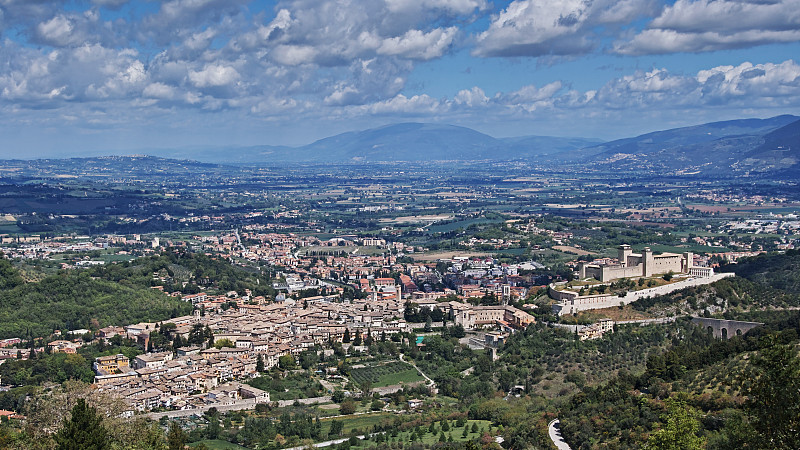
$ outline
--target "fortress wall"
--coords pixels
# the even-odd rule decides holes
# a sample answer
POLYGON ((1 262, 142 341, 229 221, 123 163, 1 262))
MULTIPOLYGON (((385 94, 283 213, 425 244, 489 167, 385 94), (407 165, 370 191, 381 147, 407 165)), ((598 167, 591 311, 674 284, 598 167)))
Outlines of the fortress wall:
POLYGON ((583 301, 582 297, 575 297, 574 301, 563 301, 556 305, 553 305, 553 311, 558 315, 576 313, 580 311, 613 307, 621 304, 628 304, 640 299, 660 295, 667 294, 688 287, 710 284, 721 279, 734 276, 734 273, 720 273, 709 277, 701 278, 693 278, 666 285, 654 287, 632 292, 628 292, 626 296, 620 297, 613 295, 605 294, 603 299, 593 296, 591 300, 583 301))
POLYGON ((643 275, 643 271, 641 265, 630 267, 610 267, 606 266, 601 268, 602 272, 600 277, 594 277, 604 282, 620 278, 639 277, 643 275))
POLYGON ((655 256, 652 261, 652 274, 658 274, 667 273, 670 271, 677 273, 681 273, 683 268, 682 260, 682 256, 677 256, 663 257, 655 256))
POLYGON ((570 301, 578 297, 577 293, 569 291, 559 291, 555 289, 551 286, 548 286, 548 295, 552 298, 559 301, 570 301))
POLYGON ((626 265, 629 266, 634 266, 641 265, 643 261, 641 255, 628 255, 626 261, 626 265))

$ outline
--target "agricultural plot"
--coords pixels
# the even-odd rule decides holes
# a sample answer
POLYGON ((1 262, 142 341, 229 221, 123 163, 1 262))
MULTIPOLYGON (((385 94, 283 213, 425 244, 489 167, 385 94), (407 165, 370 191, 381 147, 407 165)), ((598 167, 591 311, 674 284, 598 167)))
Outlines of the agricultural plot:
POLYGON ((463 426, 457 426, 456 420, 449 420, 447 431, 442 430, 442 422, 434 422, 433 427, 427 426, 421 426, 410 430, 399 432, 384 432, 381 437, 374 435, 368 440, 359 441, 357 448, 367 448, 374 447, 377 443, 384 442, 388 443, 397 442, 407 443, 416 442, 428 446, 434 446, 442 442, 460 442, 473 441, 480 438, 484 433, 488 433, 492 434, 492 425, 490 421, 480 420, 466 420, 463 426))
POLYGON ((374 387, 380 387, 394 385, 402 383, 411 383, 420 381, 424 381, 423 377, 409 364, 399 361, 395 361, 390 363, 362 368, 351 369, 350 376, 357 385, 361 385, 368 381, 374 387))
POLYGON ((496 223, 502 223, 503 219, 493 219, 483 217, 473 218, 442 224, 434 225, 427 228, 426 233, 444 233, 454 231, 460 228, 466 229, 471 225, 489 224, 496 223))

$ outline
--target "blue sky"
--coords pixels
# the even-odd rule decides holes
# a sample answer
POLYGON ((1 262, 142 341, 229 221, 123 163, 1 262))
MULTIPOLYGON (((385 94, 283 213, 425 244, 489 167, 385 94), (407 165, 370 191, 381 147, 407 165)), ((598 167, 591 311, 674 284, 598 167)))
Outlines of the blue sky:
POLYGON ((446 123, 467 126, 497 137, 533 134, 611 139, 710 121, 800 113, 800 0, 514 0, 359 0, 172 0, 160 1, 112 0, 0 0, 0 159, 123 153, 156 148, 274 144, 297 145, 342 132, 408 121, 446 123))

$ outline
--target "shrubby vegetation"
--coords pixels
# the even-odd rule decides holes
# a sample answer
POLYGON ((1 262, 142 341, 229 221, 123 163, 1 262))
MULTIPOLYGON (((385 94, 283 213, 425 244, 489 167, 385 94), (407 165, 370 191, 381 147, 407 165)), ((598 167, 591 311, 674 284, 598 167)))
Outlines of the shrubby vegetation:
POLYGON ((93 267, 88 270, 92 276, 130 286, 146 287, 163 286, 165 291, 170 292, 180 291, 187 294, 200 292, 200 286, 221 293, 235 291, 243 296, 247 288, 256 296, 274 296, 275 292, 271 284, 271 278, 254 269, 235 266, 229 260, 191 252, 166 252, 159 255, 142 258, 129 262, 93 267), (159 277, 154 279, 154 274, 159 277))
POLYGON ((0 338, 15 337, 27 338, 48 336, 55 330, 67 330, 83 328, 94 329, 110 325, 122 325, 144 321, 157 321, 188 314, 192 306, 154 290, 129 286, 119 283, 93 278, 85 271, 74 272, 63 272, 45 278, 41 281, 22 284, 8 290, 0 291, 0 338))

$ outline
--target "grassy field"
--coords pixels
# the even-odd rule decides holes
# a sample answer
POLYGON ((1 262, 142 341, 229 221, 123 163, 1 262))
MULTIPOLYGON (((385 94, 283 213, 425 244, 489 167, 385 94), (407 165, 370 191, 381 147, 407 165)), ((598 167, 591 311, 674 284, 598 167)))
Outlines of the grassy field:
POLYGON ((580 249, 571 246, 561 245, 551 247, 555 250, 567 253, 578 255, 596 255, 596 253, 591 252, 580 249))
POLYGON ((438 225, 433 225, 427 228, 425 232, 431 233, 448 232, 453 231, 459 228, 463 228, 465 229, 471 225, 477 224, 500 223, 505 221, 501 219, 474 218, 438 225))
MULTIPOLYGON (((482 420, 468 420, 464 427, 455 427, 455 421, 449 421, 450 429, 444 433, 445 440, 452 438, 452 442, 462 442, 472 440, 480 437, 484 431, 489 431, 491 427, 491 422, 482 420), (474 423, 478 430, 476 433, 471 432, 474 423), (464 433, 465 427, 467 431, 466 436, 464 433)), ((441 441, 441 423, 437 422, 435 425, 435 433, 431 433, 428 427, 420 427, 420 434, 413 431, 407 431, 401 432, 394 436, 389 433, 385 433, 385 438, 392 442, 419 442, 425 444, 434 444, 441 441)), ((373 436, 368 440, 360 441, 359 447, 367 447, 374 446, 377 437, 373 436)))
POLYGON ((390 363, 380 365, 361 368, 351 369, 350 376, 358 386, 367 381, 371 383, 372 387, 381 387, 400 384, 401 383, 411 383, 425 380, 411 365, 399 361, 395 361, 390 363))
MULTIPOLYGON (((387 419, 395 418, 395 413, 380 412, 375 413, 353 415, 345 417, 339 417, 335 419, 343 422, 343 433, 347 434, 354 430, 358 430, 362 431, 367 430, 387 419)), ((330 424, 331 420, 321 419, 322 429, 324 433, 328 433, 330 429, 330 424)))
POLYGON ((496 255, 504 255, 519 256, 524 254, 527 250, 527 248, 505 248, 507 249, 492 250, 492 252, 496 255))
POLYGON ((108 254, 102 256, 99 258, 107 263, 123 261, 130 261, 136 258, 130 255, 108 254))

